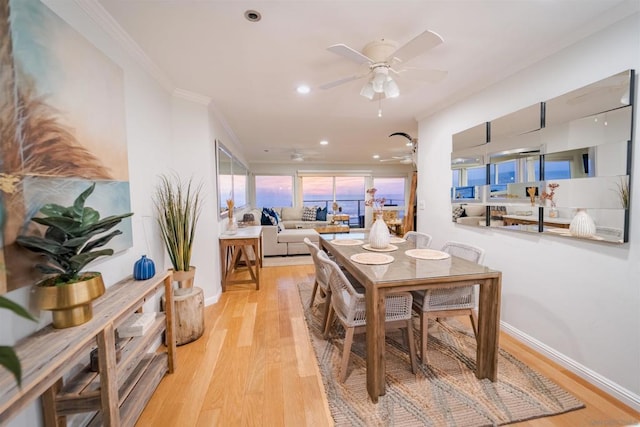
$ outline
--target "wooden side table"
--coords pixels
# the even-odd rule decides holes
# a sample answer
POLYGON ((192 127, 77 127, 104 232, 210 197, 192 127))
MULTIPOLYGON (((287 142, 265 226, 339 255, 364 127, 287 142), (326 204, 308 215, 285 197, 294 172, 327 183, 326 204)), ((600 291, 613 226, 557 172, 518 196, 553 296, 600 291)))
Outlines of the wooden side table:
POLYGON ((251 226, 244 228, 239 228, 236 234, 223 234, 219 236, 221 264, 221 280, 222 292, 226 291, 227 285, 233 284, 256 283, 256 290, 259 290, 260 280, 260 269, 262 266, 262 226, 251 226), (231 279, 231 275, 236 271, 241 260, 244 261, 251 277, 250 279, 231 279), (251 260, 249 256, 249 249, 252 249, 256 259, 251 260))

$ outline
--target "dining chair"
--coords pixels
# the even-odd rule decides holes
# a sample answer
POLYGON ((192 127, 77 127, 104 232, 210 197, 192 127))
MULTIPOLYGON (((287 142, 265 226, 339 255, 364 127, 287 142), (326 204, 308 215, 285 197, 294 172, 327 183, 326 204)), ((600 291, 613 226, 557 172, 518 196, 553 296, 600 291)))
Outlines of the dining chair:
MULTIPOLYGON (((465 315, 469 315, 474 333, 477 337, 477 325, 476 302, 474 285, 454 288, 412 291, 413 299, 413 307, 420 316, 421 356, 423 363, 427 361, 428 323, 429 318, 435 318, 465 315)), ((458 242, 448 241, 442 248, 442 252, 480 264, 484 258, 484 250, 478 247, 458 242)))
POLYGON ((429 248, 432 240, 432 236, 428 234, 416 231, 408 231, 402 238, 408 241, 415 242, 416 248, 429 248))
POLYGON ((323 331, 327 320, 331 302, 330 291, 328 283, 328 270, 327 266, 319 261, 318 254, 322 253, 326 255, 326 253, 320 249, 317 245, 312 242, 308 238, 304 238, 303 242, 305 243, 309 250, 315 267, 315 273, 314 286, 309 304, 309 308, 313 307, 315 297, 319 289, 325 300, 322 321, 323 331))
MULTIPOLYGON (((325 336, 327 336, 335 315, 345 329, 345 336, 338 380, 344 382, 347 376, 347 370, 354 334, 366 332, 366 308, 365 297, 363 293, 358 293, 338 265, 323 252, 319 252, 318 260, 328 268, 331 303, 329 314, 325 326, 325 336)), ((412 295, 408 292, 400 292, 387 295, 385 299, 385 328, 390 329, 402 329, 405 341, 409 351, 412 372, 415 374, 417 370, 415 345, 412 324, 412 295)))

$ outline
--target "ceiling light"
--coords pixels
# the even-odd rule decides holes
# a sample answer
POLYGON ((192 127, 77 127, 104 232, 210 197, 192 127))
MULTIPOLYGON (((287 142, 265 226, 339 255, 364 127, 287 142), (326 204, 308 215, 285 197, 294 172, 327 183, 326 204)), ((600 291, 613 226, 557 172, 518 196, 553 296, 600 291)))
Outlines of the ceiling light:
POLYGON ((261 14, 258 12, 254 10, 248 10, 244 12, 244 17, 248 20, 252 22, 257 22, 261 20, 261 14))
POLYGON ((385 68, 375 68, 374 71, 375 75, 371 81, 373 89, 376 93, 380 93, 384 92, 385 85, 387 78, 388 70, 385 68))
POLYGON ((304 159, 302 154, 300 153, 292 153, 290 158, 294 161, 303 161, 304 159))
POLYGON ((373 85, 371 81, 368 81, 362 89, 360 93, 360 95, 364 96, 370 100, 372 100, 375 94, 375 92, 373 88, 373 85))
POLYGON ((410 141, 406 143, 407 148, 408 147, 412 147, 413 145, 414 144, 410 141))
POLYGON ((320 145, 327 145, 330 143, 326 140, 322 140, 321 142, 320 140, 320 145))
POLYGON ((399 96, 400 93, 399 88, 396 82, 389 76, 388 76, 384 86, 384 93, 386 98, 393 98, 399 96))
POLYGON ((303 85, 305 84, 301 85, 296 88, 297 93, 302 94, 308 94, 310 91, 310 87, 307 85, 303 85))
POLYGON ((380 157, 380 155, 376 154, 372 156, 374 160, 375 159, 379 159, 380 157))

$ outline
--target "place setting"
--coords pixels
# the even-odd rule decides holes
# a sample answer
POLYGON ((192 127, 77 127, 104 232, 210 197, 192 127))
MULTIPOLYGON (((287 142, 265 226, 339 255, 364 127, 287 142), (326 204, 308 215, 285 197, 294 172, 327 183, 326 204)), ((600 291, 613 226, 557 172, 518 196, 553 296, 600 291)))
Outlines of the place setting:
POLYGON ((394 261, 394 257, 388 254, 371 252, 367 252, 365 253, 359 253, 351 255, 350 259, 355 262, 361 264, 371 265, 375 265, 388 264, 394 261))
POLYGON ((386 247, 380 248, 375 248, 371 246, 372 245, 368 243, 362 245, 362 248, 369 251, 376 252, 389 252, 397 250, 398 248, 397 246, 390 244, 389 243, 386 247))
POLYGON ((341 246, 355 246, 364 244, 363 240, 357 239, 335 239, 330 241, 332 245, 341 246))
POLYGON ((437 250, 422 248, 417 248, 415 249, 410 249, 405 251, 406 255, 413 258, 427 260, 441 260, 451 258, 449 253, 437 250))

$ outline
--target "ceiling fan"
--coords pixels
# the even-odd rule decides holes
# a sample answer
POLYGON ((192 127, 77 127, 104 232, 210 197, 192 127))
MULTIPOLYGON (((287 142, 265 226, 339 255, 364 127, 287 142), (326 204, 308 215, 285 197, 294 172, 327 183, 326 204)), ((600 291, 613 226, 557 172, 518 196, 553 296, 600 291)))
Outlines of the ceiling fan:
POLYGON ((405 63, 417 56, 437 46, 443 42, 442 37, 430 30, 426 30, 402 46, 390 40, 383 39, 369 43, 363 48, 362 53, 344 44, 331 45, 327 50, 367 67, 364 72, 343 78, 321 85, 320 89, 329 89, 345 83, 367 77, 369 78, 359 93, 372 101, 377 94, 377 99, 398 97, 400 93, 399 88, 392 75, 396 75, 427 82, 437 82, 446 77, 447 72, 441 70, 413 68, 404 66, 405 63))

